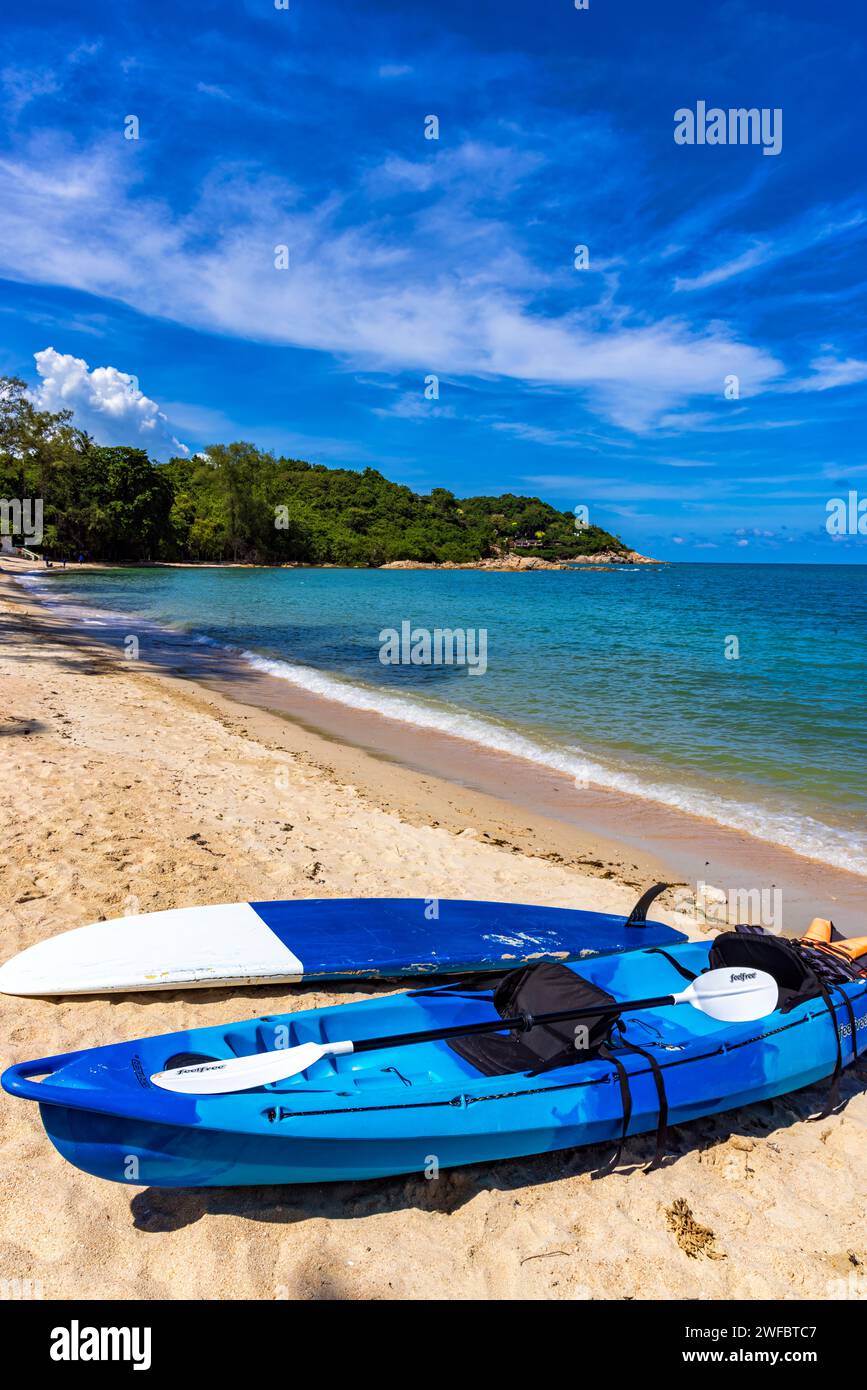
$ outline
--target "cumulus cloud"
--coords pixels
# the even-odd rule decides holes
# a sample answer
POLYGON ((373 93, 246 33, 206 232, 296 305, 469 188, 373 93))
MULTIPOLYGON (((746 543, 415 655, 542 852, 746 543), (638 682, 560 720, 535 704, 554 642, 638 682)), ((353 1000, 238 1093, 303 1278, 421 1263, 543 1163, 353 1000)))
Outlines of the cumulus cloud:
POLYGON ((168 420, 155 401, 143 394, 135 377, 111 366, 90 368, 85 360, 47 348, 34 354, 40 383, 33 396, 39 408, 50 411, 73 409, 75 424, 93 436, 100 445, 128 444, 143 448, 154 458, 164 459, 174 454, 190 452, 171 433, 168 420))

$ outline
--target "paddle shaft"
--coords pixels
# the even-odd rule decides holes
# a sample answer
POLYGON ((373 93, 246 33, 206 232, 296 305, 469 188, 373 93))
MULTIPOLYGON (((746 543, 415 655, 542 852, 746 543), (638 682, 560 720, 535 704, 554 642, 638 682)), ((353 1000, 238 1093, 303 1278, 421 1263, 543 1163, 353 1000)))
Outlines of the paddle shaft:
POLYGON ((458 1037, 497 1032, 508 1030, 524 1032, 536 1026, 623 1012, 672 1005, 675 1001, 675 996, 669 994, 636 1001, 626 1001, 609 1005, 597 1005, 577 1010, 565 1010, 534 1015, 524 1014, 471 1025, 456 1025, 441 1029, 380 1037, 353 1041, 352 1048, 354 1054, 386 1047, 395 1047, 443 1040, 458 1037))

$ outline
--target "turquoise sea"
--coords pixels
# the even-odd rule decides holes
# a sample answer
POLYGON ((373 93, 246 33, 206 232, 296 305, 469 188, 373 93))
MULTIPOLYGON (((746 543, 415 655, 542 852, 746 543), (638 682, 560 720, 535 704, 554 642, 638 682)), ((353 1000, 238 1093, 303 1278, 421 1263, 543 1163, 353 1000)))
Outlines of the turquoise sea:
POLYGON ((82 605, 96 624, 99 610, 128 615, 242 652, 250 665, 329 697, 523 756, 595 784, 614 787, 712 818, 836 865, 867 874, 867 566, 684 565, 591 572, 541 572, 199 569, 151 569, 56 573, 31 580, 42 596, 82 605), (474 676, 467 665, 382 665, 380 633, 408 621, 413 629, 457 628, 487 633, 487 669, 474 676))

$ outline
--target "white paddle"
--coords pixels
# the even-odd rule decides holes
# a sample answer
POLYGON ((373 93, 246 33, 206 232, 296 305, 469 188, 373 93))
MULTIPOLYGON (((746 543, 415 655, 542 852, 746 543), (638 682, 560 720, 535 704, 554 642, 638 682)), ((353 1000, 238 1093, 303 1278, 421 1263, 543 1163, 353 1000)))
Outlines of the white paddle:
POLYGON ((182 1067, 153 1074, 150 1081, 162 1089, 190 1095, 216 1095, 256 1088, 296 1076, 326 1056, 335 1056, 472 1035, 510 1030, 522 1033, 537 1025, 686 1003, 720 1022, 745 1022, 766 1016, 778 1006, 778 985, 769 973, 742 967, 725 967, 703 973, 679 993, 630 1002, 529 1016, 520 1015, 467 1026, 459 1025, 431 1031, 327 1043, 306 1043, 299 1046, 182 1067))

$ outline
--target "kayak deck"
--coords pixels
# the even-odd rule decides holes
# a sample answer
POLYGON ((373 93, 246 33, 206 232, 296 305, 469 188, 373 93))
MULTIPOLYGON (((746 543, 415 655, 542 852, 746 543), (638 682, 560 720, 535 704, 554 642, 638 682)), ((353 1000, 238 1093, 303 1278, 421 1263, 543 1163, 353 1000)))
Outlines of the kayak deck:
MULTIPOLYGON (((320 1181, 383 1176, 617 1140, 624 1120, 620 1088, 611 1061, 589 1059, 535 1074, 482 1075, 442 1041, 320 1059, 303 1074, 250 1091, 219 1096, 178 1095, 153 1086, 148 1077, 189 1057, 228 1058, 313 1042, 330 1042, 478 1022, 495 1017, 490 992, 446 987, 133 1041, 9 1068, 2 1085, 15 1094, 40 1101, 45 1128, 62 1155, 91 1174, 140 1185, 181 1186, 320 1181)), ((834 1030, 825 1004, 815 999, 753 1023, 721 1024, 684 1005, 623 1014, 627 1037, 655 1055, 665 1079, 671 1123, 679 1123, 803 1087, 831 1074, 836 1054, 834 1030)), ((581 962, 580 974, 623 1000, 680 988, 684 980, 664 955, 645 951, 581 962)), ((641 1056, 620 1052, 632 1089, 631 1135, 655 1129, 660 1111, 652 1070, 641 1056)), ((707 965, 709 943, 677 945, 668 953, 684 967, 698 972, 707 965)), ((845 985, 861 1029, 867 1024, 867 984, 845 985)), ((836 988, 839 1026, 843 1029, 842 988, 836 988)))

